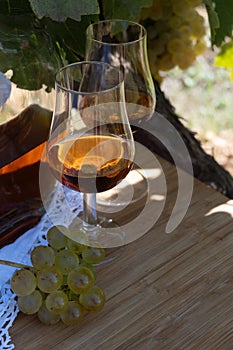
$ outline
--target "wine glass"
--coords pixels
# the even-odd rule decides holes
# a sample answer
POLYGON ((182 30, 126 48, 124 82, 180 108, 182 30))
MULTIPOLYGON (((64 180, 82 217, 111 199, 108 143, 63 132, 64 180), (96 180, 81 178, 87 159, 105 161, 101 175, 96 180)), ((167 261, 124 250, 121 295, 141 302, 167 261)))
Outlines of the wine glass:
MULTIPOLYGON (((96 210, 96 193, 108 190, 113 187, 125 177, 132 167, 134 155, 134 141, 127 114, 124 97, 124 83, 123 76, 120 70, 106 63, 84 61, 65 66, 57 73, 55 81, 55 104, 49 138, 47 144, 47 158, 49 166, 55 178, 67 188, 83 193, 83 213, 82 220, 72 223, 73 227, 80 229, 86 234, 88 246, 94 246, 99 243, 104 249, 124 245, 123 241, 116 241, 116 231, 111 231, 115 226, 111 220, 103 218, 98 218, 96 210)), ((74 237, 72 233, 72 239, 79 241, 80 236, 74 237)))
POLYGON ((106 20, 91 24, 87 27, 86 34, 86 44, 85 59, 105 62, 117 67, 123 72, 125 84, 125 97, 128 114, 129 119, 133 127, 140 124, 151 117, 155 109, 156 99, 155 91, 148 61, 147 50, 147 31, 142 25, 128 20, 106 20))
MULTIPOLYGON (((129 20, 106 20, 91 24, 87 27, 86 34, 86 46, 85 59, 105 62, 117 67, 123 72, 125 84, 125 96, 127 112, 133 133, 135 138, 138 130, 147 120, 151 118, 155 109, 156 99, 155 91, 148 61, 147 50, 147 33, 145 28, 139 24, 129 20)), ((134 167, 125 180, 117 187, 105 193, 98 195, 98 203, 102 206, 110 204, 108 199, 118 199, 111 201, 117 205, 125 205, 123 193, 127 193, 127 180, 131 185, 134 179, 138 178, 138 183, 133 184, 134 192, 131 202, 139 200, 147 191, 147 182, 135 163, 134 167)))

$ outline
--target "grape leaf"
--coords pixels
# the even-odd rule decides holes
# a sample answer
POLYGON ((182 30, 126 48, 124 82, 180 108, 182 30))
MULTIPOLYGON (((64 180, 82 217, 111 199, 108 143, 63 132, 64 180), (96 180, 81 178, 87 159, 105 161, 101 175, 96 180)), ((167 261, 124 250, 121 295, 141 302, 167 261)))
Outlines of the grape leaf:
POLYGON ((229 69, 233 69, 233 39, 232 41, 226 44, 221 47, 221 50, 215 58, 215 65, 229 69))
POLYGON ((50 36, 52 37, 53 42, 58 42, 60 46, 65 52, 66 60, 69 62, 77 61, 78 57, 80 59, 84 58, 85 44, 86 39, 85 35, 85 31, 87 27, 91 22, 95 22, 99 20, 98 15, 91 15, 87 16, 82 16, 82 20, 79 22, 71 19, 67 19, 64 23, 62 22, 57 22, 53 21, 49 18, 43 18, 42 22, 50 36), (80 35, 76 36, 78 32, 80 35))
POLYGON ((216 29, 219 28, 220 24, 218 15, 215 10, 214 7, 214 3, 213 5, 212 0, 204 0, 203 3, 205 4, 207 13, 208 14, 209 26, 210 26, 211 38, 212 44, 213 44, 215 39, 216 33, 216 29))
POLYGON ((57 1, 51 0, 29 0, 33 11, 38 18, 40 19, 44 17, 49 17, 55 21, 64 22, 68 17, 75 20, 80 21, 82 15, 96 14, 100 13, 99 12, 98 0, 55 0, 57 1))
POLYGON ((57 52, 55 43, 51 39, 48 34, 39 28, 34 28, 32 31, 32 22, 33 18, 30 14, 22 15, 14 17, 0 14, 0 53, 1 71, 5 72, 12 68, 13 74, 11 80, 20 88, 31 90, 37 90, 46 84, 48 92, 54 85, 54 79, 55 73, 62 64, 60 57, 57 52), (22 26, 14 26, 19 23, 22 26), (26 24, 24 29, 22 23, 26 24))
POLYGON ((115 18, 131 20, 136 21, 138 20, 139 14, 142 7, 148 7, 152 6, 152 0, 104 0, 102 1, 103 11, 104 17, 107 19, 111 19, 115 18))
POLYGON ((215 63, 215 66, 223 67, 224 68, 232 70, 230 72, 231 81, 232 80, 233 82, 233 38, 231 41, 221 47, 221 50, 215 58, 214 65, 215 63))
POLYGON ((22 0, 0 0, 0 11, 1 13, 10 14, 22 14, 31 13, 31 9, 30 4, 28 1, 22 0))
POLYGON ((233 27, 233 0, 212 0, 215 6, 215 10, 218 15, 219 20, 220 22, 220 26, 215 30, 216 34, 212 43, 217 46, 220 46, 224 41, 227 36, 232 37, 233 27))

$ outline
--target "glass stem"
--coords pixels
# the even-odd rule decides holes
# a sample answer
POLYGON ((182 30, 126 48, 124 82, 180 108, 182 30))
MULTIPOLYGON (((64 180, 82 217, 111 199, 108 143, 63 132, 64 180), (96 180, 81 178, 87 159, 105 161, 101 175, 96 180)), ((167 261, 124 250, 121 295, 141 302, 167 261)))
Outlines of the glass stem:
POLYGON ((95 226, 97 225, 97 221, 96 202, 96 194, 94 193, 83 193, 83 223, 84 229, 86 229, 91 226, 95 226))

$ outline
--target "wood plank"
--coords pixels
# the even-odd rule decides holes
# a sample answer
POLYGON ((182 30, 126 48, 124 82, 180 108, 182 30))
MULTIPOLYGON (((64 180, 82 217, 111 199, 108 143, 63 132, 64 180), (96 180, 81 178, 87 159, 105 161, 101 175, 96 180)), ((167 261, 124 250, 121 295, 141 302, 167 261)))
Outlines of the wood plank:
POLYGON ((67 327, 61 324, 48 327, 43 325, 34 317, 19 315, 10 331, 17 350, 65 349, 70 350, 115 350, 161 350, 187 350, 232 349, 233 337, 233 220, 233 207, 231 201, 199 182, 195 180, 191 204, 183 221, 171 234, 165 234, 165 226, 177 196, 177 176, 175 168, 166 162, 161 161, 168 180, 168 191, 166 203, 163 213, 150 231, 139 239, 123 248, 120 259, 111 264, 105 265, 98 268, 97 284, 104 289, 107 299, 105 307, 99 314, 89 314, 78 327, 67 327))

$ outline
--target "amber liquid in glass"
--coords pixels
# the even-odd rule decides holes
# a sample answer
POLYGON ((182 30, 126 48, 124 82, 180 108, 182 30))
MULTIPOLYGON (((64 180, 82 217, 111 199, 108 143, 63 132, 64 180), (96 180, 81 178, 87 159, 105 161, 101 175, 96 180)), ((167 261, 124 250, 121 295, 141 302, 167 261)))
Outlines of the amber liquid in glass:
POLYGON ((153 114, 154 110, 154 104, 153 100, 150 96, 146 94, 141 92, 137 92, 127 89, 126 88, 125 92, 127 104, 126 105, 129 120, 133 133, 135 133, 141 125, 151 118, 153 114))
POLYGON ((129 148, 128 144, 124 139, 114 136, 89 135, 80 137, 74 136, 62 139, 58 142, 52 145, 48 151, 48 159, 50 167, 55 177, 64 185, 72 189, 82 192, 90 193, 103 192, 117 185, 120 181, 126 177, 132 165, 132 161, 129 160, 129 148))

